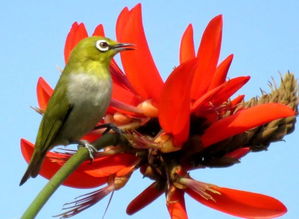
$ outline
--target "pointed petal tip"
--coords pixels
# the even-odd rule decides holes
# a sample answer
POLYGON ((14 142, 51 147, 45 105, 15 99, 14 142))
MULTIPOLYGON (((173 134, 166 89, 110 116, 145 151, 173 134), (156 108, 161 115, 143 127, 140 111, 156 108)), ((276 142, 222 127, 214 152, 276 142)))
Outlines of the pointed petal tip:
POLYGON ((180 64, 189 60, 195 58, 195 52, 193 34, 193 28, 192 24, 189 24, 185 30, 182 36, 180 46, 180 52, 179 56, 180 64))
POLYGON ((143 4, 139 3, 137 4, 132 8, 137 8, 141 10, 142 9, 142 5, 143 4))
POLYGON ((220 14, 216 16, 211 20, 214 20, 219 22, 223 22, 223 16, 224 15, 220 14))
POLYGON ((97 28, 95 28, 93 33, 92 36, 105 36, 104 27, 102 24, 100 24, 95 27, 97 28))
POLYGON ((131 201, 127 207, 126 212, 128 215, 132 215, 136 213, 138 211, 142 209, 151 203, 163 194, 163 190, 158 190, 156 186, 157 186, 157 182, 153 183, 143 191, 136 197, 131 201))

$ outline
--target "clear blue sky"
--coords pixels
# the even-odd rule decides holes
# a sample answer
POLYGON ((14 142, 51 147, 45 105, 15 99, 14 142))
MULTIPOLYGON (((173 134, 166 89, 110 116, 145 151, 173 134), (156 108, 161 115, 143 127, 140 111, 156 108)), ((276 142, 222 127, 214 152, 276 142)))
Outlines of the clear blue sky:
MULTIPOLYGON (((1 186, 0 206, 1 218, 19 218, 35 196, 47 181, 41 177, 29 180, 23 187, 17 186, 27 166, 19 150, 19 142, 21 137, 34 141, 41 117, 29 108, 37 105, 35 89, 38 77, 43 76, 53 87, 59 76, 58 67, 64 67, 63 54, 64 41, 70 27, 74 21, 85 22, 90 32, 98 23, 104 23, 108 37, 115 38, 114 30, 116 18, 124 6, 132 7, 139 1, 36 1, 29 0, 25 1, 3 1, 0 8, 1 39, 0 44, 1 51, 0 55, 1 71, 0 76, 1 90, 0 99, 2 104, 0 121, 2 153, 1 160, 1 186)), ((165 1, 147 1, 143 3, 143 14, 145 30, 151 50, 157 65, 164 78, 178 62, 178 46, 181 35, 188 24, 192 23, 195 30, 195 38, 197 46, 204 28, 210 19, 219 14, 224 15, 224 27, 221 59, 232 53, 236 55, 229 73, 230 77, 245 75, 251 75, 252 79, 240 92, 247 95, 247 99, 259 94, 259 87, 268 90, 267 84, 271 77, 279 80, 279 72, 283 73, 289 70, 299 76, 299 2, 295 0, 249 1, 219 1, 213 0, 207 1, 193 0, 184 2, 179 0, 165 1)), ((289 211, 283 218, 297 218, 299 214, 298 200, 299 192, 298 131, 285 138, 286 142, 273 143, 267 152, 253 153, 244 158, 241 163, 230 168, 220 169, 210 169, 195 171, 190 175, 199 180, 223 186, 262 193, 273 196, 280 200, 288 207, 289 211)), ((127 203, 149 184, 149 180, 141 178, 140 174, 136 173, 124 189, 116 192, 106 215, 106 219, 125 218, 139 219, 160 218, 169 218, 165 205, 165 199, 162 195, 157 201, 133 216, 126 216, 125 211, 127 203)), ((60 212, 63 203, 71 201, 75 197, 88 192, 90 190, 78 190, 61 186, 36 218, 48 218, 60 212)), ((201 218, 212 219, 232 217, 210 209, 188 198, 186 200, 190 219, 201 218)), ((74 218, 101 218, 108 201, 106 198, 93 207, 74 218)))

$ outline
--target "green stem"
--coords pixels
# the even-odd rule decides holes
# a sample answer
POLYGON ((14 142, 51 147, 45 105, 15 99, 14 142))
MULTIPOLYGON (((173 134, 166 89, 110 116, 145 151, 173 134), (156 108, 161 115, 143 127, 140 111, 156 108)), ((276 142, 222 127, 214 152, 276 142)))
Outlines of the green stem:
MULTIPOLYGON (((26 219, 34 218, 38 213, 47 201, 56 190, 62 183, 72 172, 76 170, 79 165, 86 160, 89 159, 89 153, 87 149, 83 147, 80 147, 76 154, 73 155, 56 173, 40 192, 27 209, 21 218, 26 219)), ((103 136, 92 144, 99 150, 104 147, 110 145, 114 145, 118 142, 118 137, 114 134, 107 134, 103 136)))

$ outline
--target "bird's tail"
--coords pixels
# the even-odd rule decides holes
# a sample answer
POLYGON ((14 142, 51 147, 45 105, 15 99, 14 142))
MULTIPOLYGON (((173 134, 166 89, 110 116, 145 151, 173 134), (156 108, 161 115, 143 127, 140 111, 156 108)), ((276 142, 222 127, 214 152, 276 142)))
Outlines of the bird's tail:
POLYGON ((40 153, 34 152, 27 169, 24 175, 21 180, 19 185, 21 186, 22 185, 27 181, 29 177, 33 177, 33 178, 37 176, 39 172, 41 165, 42 164, 45 153, 43 152, 38 152, 40 153))

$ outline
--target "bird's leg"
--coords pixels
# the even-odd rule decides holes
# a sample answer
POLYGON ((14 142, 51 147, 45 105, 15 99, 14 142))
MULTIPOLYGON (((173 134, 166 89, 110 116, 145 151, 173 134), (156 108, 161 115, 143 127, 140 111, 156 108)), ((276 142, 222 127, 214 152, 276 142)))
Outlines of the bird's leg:
POLYGON ((122 134, 122 132, 117 126, 112 123, 108 123, 100 125, 99 125, 94 128, 95 129, 99 129, 106 128, 106 129, 103 133, 103 135, 107 133, 111 130, 112 130, 116 133, 120 135, 122 134))
POLYGON ((80 140, 72 143, 77 143, 79 148, 81 146, 82 146, 86 148, 87 149, 89 153, 89 156, 93 161, 94 157, 94 153, 97 152, 97 149, 91 144, 87 141, 85 140, 80 140))

